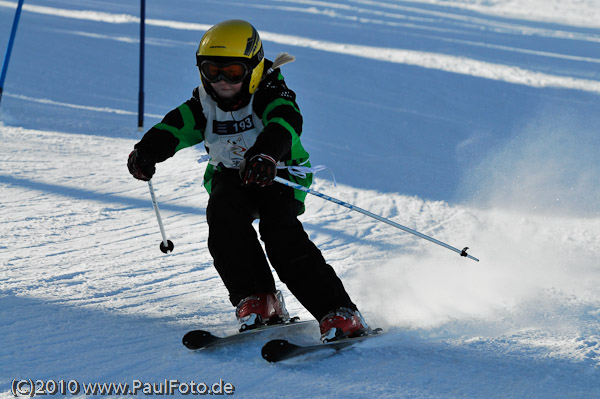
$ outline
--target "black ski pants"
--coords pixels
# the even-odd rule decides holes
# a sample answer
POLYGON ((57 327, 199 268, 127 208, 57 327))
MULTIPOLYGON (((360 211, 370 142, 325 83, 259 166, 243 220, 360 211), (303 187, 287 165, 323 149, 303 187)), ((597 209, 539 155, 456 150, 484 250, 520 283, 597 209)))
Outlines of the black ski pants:
POLYGON ((253 294, 275 291, 275 282, 269 266, 269 262, 278 274, 279 278, 306 309, 318 320, 332 310, 342 307, 356 308, 332 267, 326 263, 320 251, 309 238, 296 215, 302 204, 294 198, 292 188, 276 183, 263 188, 254 185, 243 187, 237 170, 221 168, 213 177, 210 197, 207 209, 207 219, 209 227, 208 246, 216 268, 230 294, 231 303, 235 306, 243 299, 253 294), (268 256, 268 261, 252 224, 255 219, 259 219, 259 232, 268 256))

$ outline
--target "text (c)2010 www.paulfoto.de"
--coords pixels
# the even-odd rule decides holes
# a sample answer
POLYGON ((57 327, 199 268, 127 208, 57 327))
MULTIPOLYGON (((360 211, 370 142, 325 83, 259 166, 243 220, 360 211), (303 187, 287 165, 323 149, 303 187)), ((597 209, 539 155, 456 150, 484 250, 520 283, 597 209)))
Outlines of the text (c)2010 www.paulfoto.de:
POLYGON ((55 380, 13 379, 11 388, 12 394, 16 397, 28 397, 52 395, 93 395, 100 396, 123 395, 161 395, 165 396, 184 395, 234 395, 235 387, 232 383, 226 382, 221 379, 217 382, 210 384, 195 381, 183 382, 176 379, 166 379, 160 382, 146 382, 136 379, 128 383, 102 383, 98 382, 92 383, 85 383, 74 380, 55 380))

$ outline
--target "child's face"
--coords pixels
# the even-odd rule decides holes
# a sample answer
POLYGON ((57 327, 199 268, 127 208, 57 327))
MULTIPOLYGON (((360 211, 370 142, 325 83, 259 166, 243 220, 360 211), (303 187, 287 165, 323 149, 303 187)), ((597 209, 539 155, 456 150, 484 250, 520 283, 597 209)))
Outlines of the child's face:
POLYGON ((230 99, 236 96, 240 92, 243 82, 235 84, 228 83, 223 79, 215 83, 211 83, 211 85, 215 91, 218 96, 225 99, 230 99))

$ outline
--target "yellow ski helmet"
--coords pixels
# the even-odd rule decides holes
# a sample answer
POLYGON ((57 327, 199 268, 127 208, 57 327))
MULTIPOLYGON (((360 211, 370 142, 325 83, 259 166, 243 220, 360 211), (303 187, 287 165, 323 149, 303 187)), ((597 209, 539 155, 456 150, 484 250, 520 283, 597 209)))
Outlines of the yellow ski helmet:
MULTIPOLYGON (((252 94, 257 88, 261 80, 264 69, 264 53, 261 39, 257 31, 250 23, 242 20, 228 20, 217 24, 210 28, 203 36, 199 44, 196 54, 198 68, 200 69, 203 62, 206 61, 222 64, 233 62, 242 62, 248 69, 248 73, 244 82, 248 94, 252 94)), ((209 86, 200 73, 205 88, 209 86)))

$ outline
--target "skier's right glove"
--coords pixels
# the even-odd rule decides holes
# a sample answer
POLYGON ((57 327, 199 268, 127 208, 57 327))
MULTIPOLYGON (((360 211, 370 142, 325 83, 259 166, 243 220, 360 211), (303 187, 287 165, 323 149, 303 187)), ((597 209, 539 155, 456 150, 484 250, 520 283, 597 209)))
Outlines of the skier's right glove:
POLYGON ((156 170, 155 167, 155 161, 150 157, 146 155, 138 149, 134 149, 129 155, 127 164, 129 171, 133 176, 135 178, 139 180, 148 181, 151 179, 156 170))

